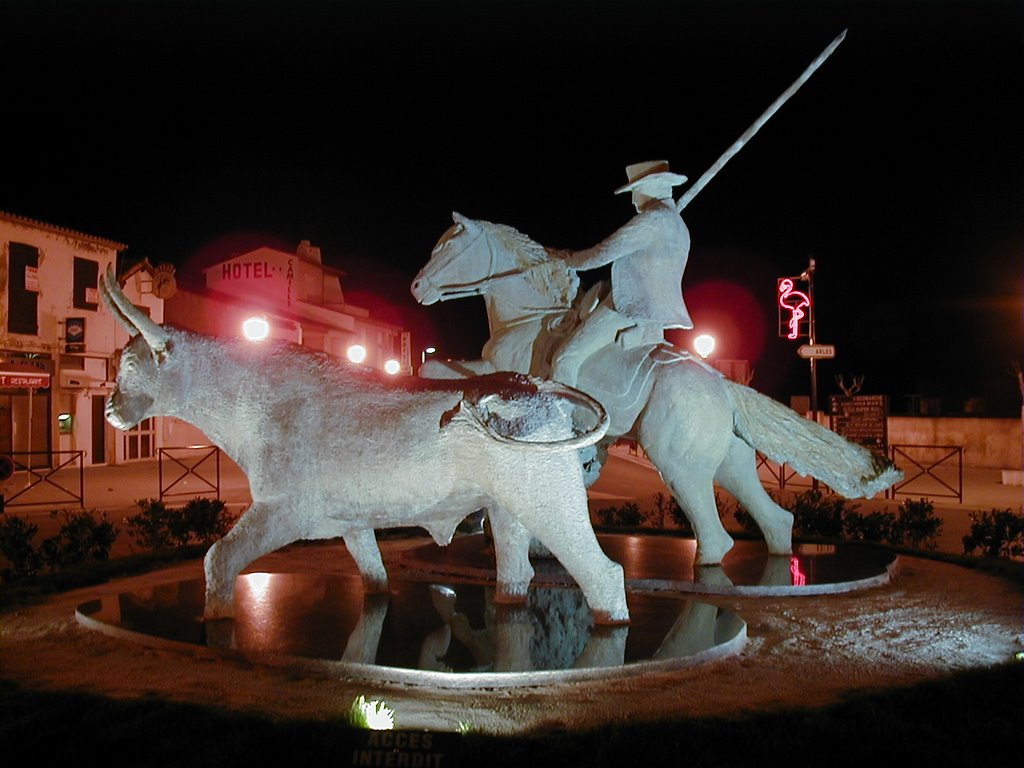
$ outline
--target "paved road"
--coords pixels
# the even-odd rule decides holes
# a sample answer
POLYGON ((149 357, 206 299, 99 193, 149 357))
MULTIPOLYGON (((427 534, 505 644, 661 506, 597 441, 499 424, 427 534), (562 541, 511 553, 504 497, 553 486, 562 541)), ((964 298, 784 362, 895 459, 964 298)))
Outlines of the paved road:
MULTIPOLYGON (((969 529, 971 511, 1008 508, 1020 510, 1024 501, 1024 487, 1001 484, 1000 470, 964 468, 963 503, 954 498, 929 497, 944 524, 938 547, 945 551, 962 553, 961 538, 969 529)), ((161 470, 156 460, 116 466, 88 467, 84 470, 84 507, 105 512, 110 520, 118 524, 128 515, 137 512, 136 500, 160 496, 161 470)), ((612 452, 600 479, 591 489, 591 509, 633 502, 649 512, 655 509, 655 493, 668 493, 656 470, 649 462, 617 447, 612 452)), ((13 502, 6 512, 22 517, 39 526, 38 541, 57 531, 60 522, 49 515, 54 508, 76 508, 80 505, 72 498, 79 493, 78 469, 63 469, 26 492, 26 472, 18 473, 2 484, 2 493, 13 502), (25 505, 26 500, 43 503, 25 505)), ((215 496, 213 489, 219 484, 215 458, 211 455, 196 465, 200 456, 181 459, 182 465, 166 459, 162 470, 162 485, 172 494, 164 499, 169 504, 180 504, 197 495, 215 496)), ((251 500, 245 474, 229 458, 220 455, 219 494, 232 510, 242 510, 251 500)), ((926 492, 950 493, 947 489, 924 477, 907 487, 897 500, 880 498, 855 502, 863 512, 878 508, 893 509, 905 498, 918 498, 926 492)), ((784 498, 805 488, 806 479, 796 478, 787 481, 787 491, 780 493, 784 498)), ((761 474, 767 488, 778 490, 778 482, 762 467, 761 474)), ((958 484, 953 470, 945 479, 955 488, 958 484)))

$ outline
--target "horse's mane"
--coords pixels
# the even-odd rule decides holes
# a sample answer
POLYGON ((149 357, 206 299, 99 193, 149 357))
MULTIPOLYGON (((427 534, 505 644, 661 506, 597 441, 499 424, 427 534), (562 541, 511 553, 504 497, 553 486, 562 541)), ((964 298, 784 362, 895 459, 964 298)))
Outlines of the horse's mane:
POLYGON ((569 306, 574 298, 579 286, 579 280, 575 271, 568 268, 562 258, 560 251, 547 248, 513 227, 507 225, 483 221, 477 222, 486 230, 499 245, 513 255, 519 268, 523 270, 524 278, 538 292, 555 297, 563 306, 569 306))

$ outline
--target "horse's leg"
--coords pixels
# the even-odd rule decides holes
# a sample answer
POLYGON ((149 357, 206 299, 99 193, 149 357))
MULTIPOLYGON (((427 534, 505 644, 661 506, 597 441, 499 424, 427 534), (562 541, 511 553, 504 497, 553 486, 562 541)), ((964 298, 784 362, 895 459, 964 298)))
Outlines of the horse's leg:
POLYGON ((764 534, 769 553, 776 555, 792 554, 792 537, 793 515, 778 505, 765 490, 757 474, 755 450, 738 437, 734 437, 725 460, 716 475, 716 481, 732 494, 754 519, 764 534))
POLYGON ((386 593, 388 589, 388 579, 379 548, 373 529, 368 528, 346 533, 343 537, 347 548, 355 563, 361 575, 365 593, 386 593))
POLYGON ((507 513, 496 504, 487 508, 494 542, 497 576, 497 586, 494 600, 498 603, 524 603, 527 599, 529 585, 534 575, 534 570, 529 559, 531 534, 521 523, 507 513))
POLYGON ((236 578, 242 569, 260 557, 302 538, 302 532, 297 524, 290 524, 289 520, 303 520, 302 516, 295 513, 291 514, 287 504, 272 504, 262 501, 254 501, 228 533, 208 550, 204 560, 206 591, 204 614, 206 619, 226 618, 234 616, 234 595, 236 578))
POLYGON ((638 420, 637 435, 639 441, 693 526, 697 541, 696 565, 718 565, 734 544, 721 522, 714 496, 713 480, 716 472, 725 457, 732 437, 732 410, 719 381, 696 366, 674 365, 660 368, 646 407, 638 420))

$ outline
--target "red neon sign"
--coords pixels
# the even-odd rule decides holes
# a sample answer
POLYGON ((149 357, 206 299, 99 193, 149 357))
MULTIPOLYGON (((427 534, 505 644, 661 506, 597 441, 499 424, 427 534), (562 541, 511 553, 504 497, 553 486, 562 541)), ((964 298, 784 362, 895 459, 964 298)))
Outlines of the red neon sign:
POLYGON ((799 559, 795 556, 790 559, 790 571, 792 578, 792 582, 793 586, 806 586, 806 575, 801 571, 799 559))
POLYGON ((778 281, 778 303, 780 310, 780 335, 782 331, 782 309, 790 313, 785 323, 787 330, 785 337, 792 340, 802 335, 800 326, 802 321, 807 315, 806 310, 810 310, 810 298, 803 292, 795 290, 794 283, 791 278, 783 278, 778 281))

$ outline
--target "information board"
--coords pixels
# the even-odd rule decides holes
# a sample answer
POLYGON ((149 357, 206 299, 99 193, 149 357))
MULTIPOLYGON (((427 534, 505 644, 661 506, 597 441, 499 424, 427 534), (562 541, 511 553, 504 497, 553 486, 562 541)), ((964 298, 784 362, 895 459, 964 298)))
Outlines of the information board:
POLYGON ((887 418, 888 410, 887 397, 883 395, 833 395, 830 399, 830 428, 834 431, 851 441, 883 454, 887 452, 888 445, 887 434, 887 418))

